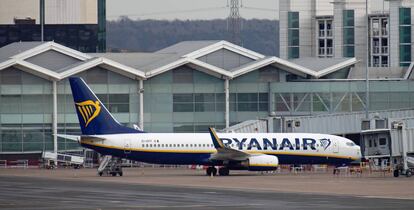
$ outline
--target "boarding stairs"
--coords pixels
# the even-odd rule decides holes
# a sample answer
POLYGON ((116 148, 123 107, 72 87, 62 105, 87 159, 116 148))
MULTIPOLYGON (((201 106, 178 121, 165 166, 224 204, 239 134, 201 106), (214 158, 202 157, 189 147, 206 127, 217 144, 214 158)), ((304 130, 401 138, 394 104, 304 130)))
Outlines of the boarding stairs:
POLYGON ((114 157, 113 157, 110 155, 106 155, 101 158, 100 164, 97 171, 99 176, 105 175, 109 175, 116 176, 117 174, 121 176, 123 175, 122 168, 122 160, 118 158, 114 157))

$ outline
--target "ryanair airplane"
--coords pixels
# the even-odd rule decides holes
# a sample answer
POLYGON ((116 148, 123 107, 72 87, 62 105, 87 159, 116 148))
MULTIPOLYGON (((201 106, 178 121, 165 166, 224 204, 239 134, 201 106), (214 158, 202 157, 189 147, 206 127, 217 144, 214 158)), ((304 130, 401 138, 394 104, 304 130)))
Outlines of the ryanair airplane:
POLYGON ((331 164, 340 165, 347 164, 361 157, 360 147, 350 140, 342 137, 332 135, 304 133, 216 133, 214 129, 210 128, 208 133, 147 133, 121 125, 112 115, 86 84, 83 79, 74 77, 69 79, 82 133, 82 136, 58 135, 61 137, 76 140, 84 147, 92 149, 104 155, 111 155, 116 157, 149 163, 182 165, 195 164, 209 166, 206 170, 207 175, 217 175, 217 170, 215 166, 220 166, 218 171, 221 176, 229 175, 229 170, 238 170, 261 171, 276 170, 279 164, 331 164))

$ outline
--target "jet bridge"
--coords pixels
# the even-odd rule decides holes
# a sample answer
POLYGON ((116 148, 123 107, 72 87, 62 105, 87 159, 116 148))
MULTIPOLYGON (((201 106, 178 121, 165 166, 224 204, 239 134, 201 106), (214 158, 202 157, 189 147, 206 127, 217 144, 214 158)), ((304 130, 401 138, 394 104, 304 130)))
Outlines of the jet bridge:
POLYGON ((392 118, 382 119, 376 118, 362 121, 361 127, 366 129, 361 132, 361 147, 364 158, 375 161, 377 163, 381 163, 381 165, 388 165, 393 169, 395 178, 402 174, 410 177, 414 171, 414 117, 406 117, 404 118, 392 118), (376 126, 372 129, 369 129, 371 124, 376 126), (380 126, 375 125, 380 124, 380 126))

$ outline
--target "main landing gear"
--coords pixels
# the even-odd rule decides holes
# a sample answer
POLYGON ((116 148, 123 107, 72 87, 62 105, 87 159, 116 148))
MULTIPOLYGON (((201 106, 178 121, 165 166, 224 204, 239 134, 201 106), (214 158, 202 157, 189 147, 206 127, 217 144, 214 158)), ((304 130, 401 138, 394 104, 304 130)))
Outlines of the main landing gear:
POLYGON ((217 169, 215 167, 211 166, 207 168, 206 171, 206 175, 209 176, 216 176, 217 172, 217 169))
POLYGON ((219 168, 219 175, 222 176, 228 176, 229 174, 229 169, 226 167, 221 167, 223 168, 219 168))
MULTIPOLYGON (((215 167, 211 166, 206 169, 206 175, 209 176, 216 176, 217 174, 217 169, 215 167)), ((219 168, 218 172, 220 176, 228 176, 229 174, 229 168, 225 167, 221 167, 223 168, 219 168)))

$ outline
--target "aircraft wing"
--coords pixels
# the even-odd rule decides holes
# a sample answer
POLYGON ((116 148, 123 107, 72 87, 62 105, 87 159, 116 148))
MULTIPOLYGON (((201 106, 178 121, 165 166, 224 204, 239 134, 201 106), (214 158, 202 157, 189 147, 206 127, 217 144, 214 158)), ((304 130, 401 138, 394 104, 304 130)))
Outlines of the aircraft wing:
POLYGON ((246 160, 250 155, 250 154, 237 150, 230 148, 225 146, 221 140, 217 135, 214 129, 215 128, 209 128, 209 132, 211 136, 213 143, 214 147, 216 148, 217 152, 211 156, 211 159, 218 160, 232 160, 239 161, 246 160))

